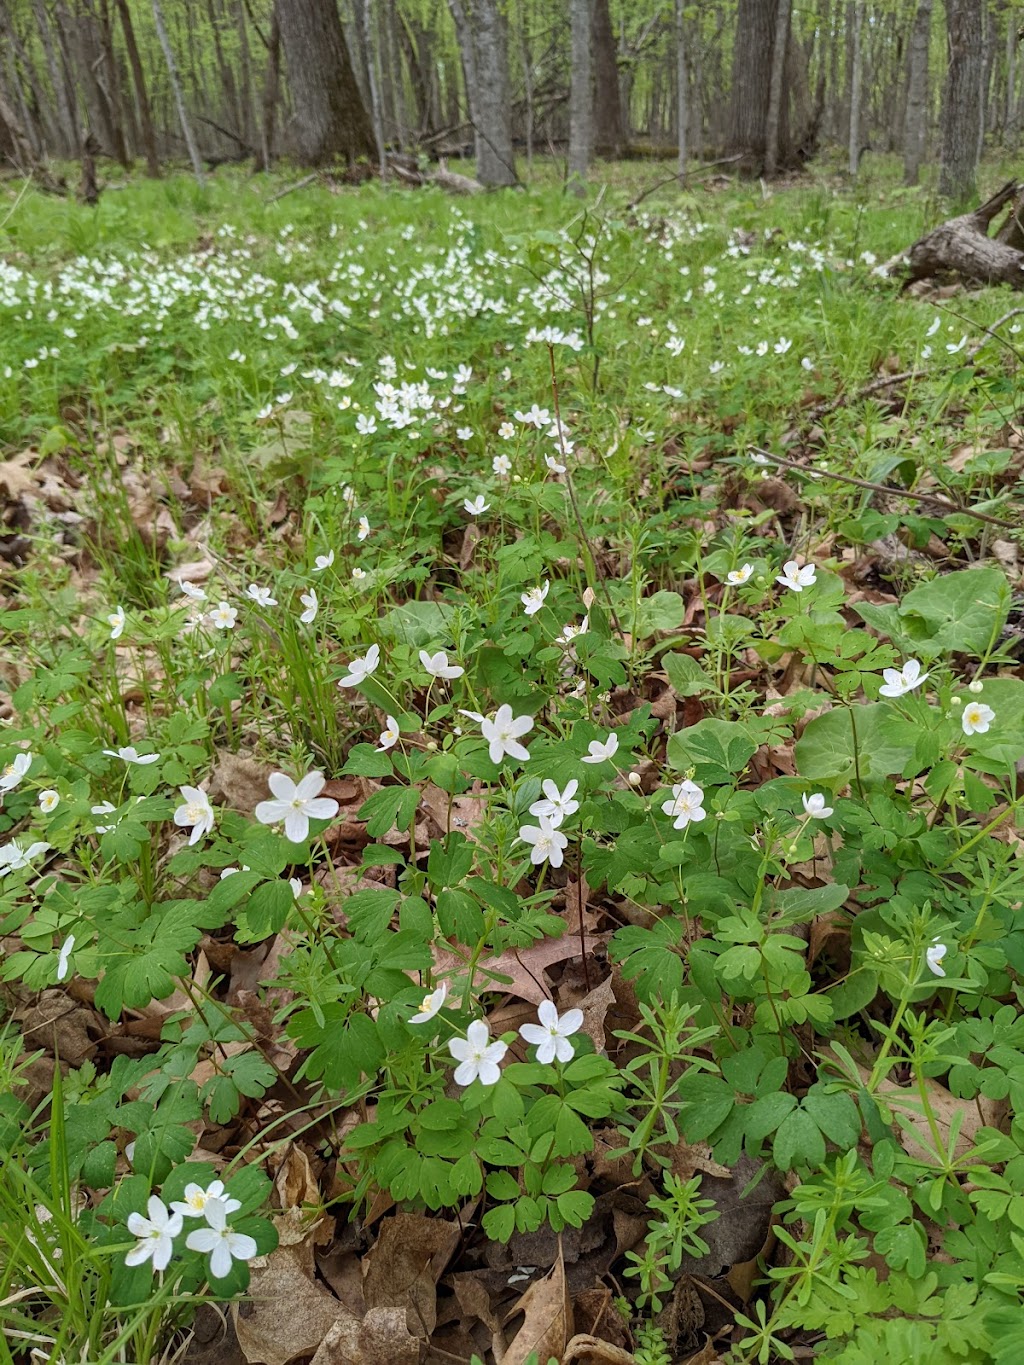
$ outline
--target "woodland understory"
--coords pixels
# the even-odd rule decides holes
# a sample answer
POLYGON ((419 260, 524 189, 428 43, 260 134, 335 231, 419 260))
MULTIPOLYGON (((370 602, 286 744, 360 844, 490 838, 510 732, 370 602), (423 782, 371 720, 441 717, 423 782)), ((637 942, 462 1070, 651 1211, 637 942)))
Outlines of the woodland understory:
MULTIPOLYGON (((1020 314, 1012 289, 949 278, 908 281, 902 254, 948 214, 933 192, 900 186, 895 157, 853 185, 836 164, 770 186, 711 173, 682 190, 668 165, 608 164, 589 203, 564 194, 560 164, 539 160, 531 189, 456 199, 436 187, 216 173, 119 182, 93 208, 14 179, 3 186, 0 269, 0 669, 0 1067, 0 1361, 98 1362, 654 1365, 787 1361, 1014 1362, 1024 1353, 1024 1180, 1020 773, 1023 745, 1020 314)), ((985 164, 981 180, 993 193, 1015 167, 985 164)))

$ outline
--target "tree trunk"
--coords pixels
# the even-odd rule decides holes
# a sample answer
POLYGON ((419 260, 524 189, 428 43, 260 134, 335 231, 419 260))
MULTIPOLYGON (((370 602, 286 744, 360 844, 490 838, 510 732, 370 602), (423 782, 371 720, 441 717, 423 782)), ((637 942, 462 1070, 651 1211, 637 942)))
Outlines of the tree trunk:
POLYGON ((468 117, 473 129, 475 156, 479 167, 482 139, 477 101, 478 81, 475 40, 472 26, 460 0, 449 0, 449 8, 454 22, 461 61, 466 98, 466 106, 468 117))
POLYGON ((352 166, 360 157, 372 161, 376 153, 372 126, 358 88, 340 20, 336 0, 279 0, 276 10, 294 108, 299 157, 303 164, 315 166, 342 155, 352 166))
POLYGON ((75 112, 53 42, 49 18, 43 0, 33 0, 33 7, 55 102, 62 142, 61 151, 66 157, 74 157, 79 151, 79 137, 75 112))
POLYGON ((270 170, 273 160, 276 111, 279 95, 280 53, 280 31, 276 4, 271 14, 271 24, 268 42, 268 60, 262 102, 260 157, 256 169, 265 172, 270 170))
POLYGON ((198 185, 203 188, 205 182, 202 164, 192 128, 189 121, 173 52, 167 32, 159 0, 151 0, 157 34, 164 56, 177 109, 179 121, 198 185))
POLYGON ((519 6, 519 30, 520 52, 523 71, 525 104, 524 114, 526 150, 528 173, 532 174, 534 149, 534 80, 533 61, 527 24, 526 5, 519 6))
POLYGON ((383 127, 383 112, 381 103, 379 51, 377 43, 377 31, 372 21, 371 8, 372 0, 362 0, 361 8, 357 14, 357 21, 361 23, 362 32, 361 36, 365 51, 368 87, 370 96, 371 114, 381 178, 386 178, 387 168, 383 127))
POLYGON ((919 0, 908 47, 908 85, 906 113, 904 127, 904 183, 909 186, 917 184, 925 150, 928 121, 928 67, 933 0, 919 0))
POLYGON ((786 50, 789 40, 791 17, 791 0, 779 0, 771 61, 768 106, 766 116, 765 174, 770 177, 776 174, 779 162, 780 119, 782 103, 786 50))
POLYGON ((613 30, 608 0, 594 0, 593 13, 592 45, 594 84, 594 149, 597 155, 612 159, 620 157, 624 151, 625 143, 615 35, 613 30))
POLYGON ((983 69, 983 35, 982 14, 979 0, 945 0, 949 56, 941 119, 941 164, 939 192, 955 201, 964 201, 975 193, 981 130, 981 93, 983 69))
POLYGON ((677 173, 681 184, 686 184, 688 154, 687 136, 689 113, 689 100, 686 35, 684 0, 676 0, 675 9, 677 128, 677 173))
POLYGON ((850 176, 855 179, 858 175, 861 147, 861 107, 863 64, 862 38, 864 11, 862 0, 853 0, 850 17, 852 61, 850 79, 849 137, 848 146, 848 171, 850 176))
POLYGON ((1024 253, 1009 243, 1014 239, 1016 227, 1016 205, 1020 202, 1021 186, 1011 180, 987 201, 972 212, 950 220, 912 245, 908 253, 910 271, 907 283, 955 272, 964 278, 990 284, 1005 283, 1018 290, 1024 289, 1024 253), (1007 220, 994 238, 988 235, 991 224, 997 213, 1010 202, 1012 206, 1007 220))
POLYGON ((592 143, 592 118, 594 99, 591 64, 592 0, 571 0, 571 45, 568 176, 570 189, 579 196, 585 195, 592 143))
MULTIPOLYGON (((746 174, 760 174, 764 168, 767 149, 767 128, 771 83, 771 70, 781 0, 739 0, 733 56, 728 152, 743 158, 739 168, 746 174)), ((789 114, 791 92, 805 79, 796 67, 804 55, 790 39, 784 48, 785 62, 780 101, 777 163, 780 169, 795 163, 797 140, 792 135, 789 114)))
POLYGON ((480 137, 477 164, 477 179, 486 186, 509 186, 517 183, 512 142, 506 24, 497 0, 473 0, 473 30, 477 84, 475 103, 480 137))

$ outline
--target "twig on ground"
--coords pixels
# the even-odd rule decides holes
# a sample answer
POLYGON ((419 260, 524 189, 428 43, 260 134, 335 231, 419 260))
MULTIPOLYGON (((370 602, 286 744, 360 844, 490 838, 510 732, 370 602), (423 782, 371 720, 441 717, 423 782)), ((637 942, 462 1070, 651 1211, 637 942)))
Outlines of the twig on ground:
POLYGON ((266 202, 269 204, 274 203, 293 192, 306 187, 319 178, 319 172, 313 172, 271 196, 266 202))
POLYGON ((1019 528, 1019 523, 1010 522, 972 508, 951 502, 940 495, 897 488, 830 471, 813 468, 795 461, 789 460, 756 446, 751 446, 750 450, 783 467, 795 470, 809 477, 833 480, 867 490, 913 501, 938 504, 946 513, 961 514, 1006 529, 1015 530, 1019 528))
POLYGON ((826 415, 851 402, 868 396, 899 383, 923 377, 928 372, 920 369, 912 369, 874 380, 852 393, 843 393, 826 403, 818 405, 807 410, 806 416, 813 419, 826 415))

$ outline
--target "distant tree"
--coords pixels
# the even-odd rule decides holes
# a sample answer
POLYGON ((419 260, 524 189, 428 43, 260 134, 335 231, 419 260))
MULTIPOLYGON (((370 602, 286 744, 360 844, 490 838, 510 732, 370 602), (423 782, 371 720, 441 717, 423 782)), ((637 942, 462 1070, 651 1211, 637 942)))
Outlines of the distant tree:
POLYGON ((362 157, 372 162, 377 154, 373 128, 357 84, 335 0, 279 0, 276 9, 295 115, 294 124, 298 155, 303 164, 317 165, 341 156, 351 163, 362 157))
POLYGON ((184 94, 179 76, 172 46, 167 32, 162 10, 159 0, 151 0, 155 25, 158 37, 167 67, 183 136, 187 147, 197 182, 201 187, 204 183, 203 167, 187 110, 184 94))
POLYGON ((862 0, 854 0, 849 9, 850 40, 849 123, 848 148, 848 172, 853 179, 858 175, 861 151, 861 131, 863 68, 863 50, 862 41, 864 10, 862 0))
POLYGON ((498 0, 473 0, 469 9, 458 0, 449 0, 449 8, 454 19, 461 55, 470 119, 473 125, 478 179, 487 186, 505 186, 517 183, 514 161, 509 83, 507 27, 504 14, 498 0))
POLYGON ((779 165, 780 143, 780 129, 782 110, 786 53, 789 41, 791 18, 791 0, 778 0, 775 22, 769 81, 769 91, 765 125, 765 173, 770 176, 775 175, 779 165))
POLYGON ((940 193, 956 201, 964 201, 975 194, 983 124, 982 92, 984 67, 982 6, 979 0, 945 0, 948 42, 948 63, 941 115, 941 148, 940 193))
POLYGON ((584 195, 592 148, 594 96, 591 58, 592 0, 571 0, 570 9, 571 31, 570 84, 570 118, 568 168, 570 186, 576 194, 584 195))
POLYGON ((907 53, 908 70, 907 99, 904 126, 903 150, 904 154, 904 184, 917 185, 925 148, 928 124, 928 69, 933 7, 933 0, 918 0, 907 53))
POLYGON ((806 73, 798 70, 797 63, 806 61, 802 51, 791 41, 789 0, 738 0, 733 57, 728 142, 730 152, 742 156, 741 169, 750 174, 759 174, 764 170, 768 148, 769 112, 772 90, 772 71, 777 35, 783 44, 784 74, 778 88, 779 107, 776 140, 776 165, 780 170, 796 162, 798 141, 793 128, 792 96, 795 91, 806 87, 806 73))
POLYGON ((615 34, 613 29, 608 0, 594 0, 593 9, 592 50, 594 85, 594 150, 597 155, 610 158, 619 158, 625 149, 626 139, 619 85, 619 76, 615 34))

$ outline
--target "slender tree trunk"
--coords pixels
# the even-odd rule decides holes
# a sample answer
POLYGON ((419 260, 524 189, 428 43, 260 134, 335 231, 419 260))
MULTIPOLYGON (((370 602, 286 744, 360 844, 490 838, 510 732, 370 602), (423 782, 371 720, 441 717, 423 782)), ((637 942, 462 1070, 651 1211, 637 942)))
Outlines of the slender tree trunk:
POLYGON ((480 182, 489 186, 509 186, 517 183, 512 142, 506 24, 498 0, 474 0, 473 29, 477 85, 475 102, 480 133, 477 173, 480 182))
POLYGON ((272 12, 268 44, 268 60, 262 102, 260 162, 256 170, 269 171, 273 161, 276 111, 279 96, 280 74, 280 31, 276 4, 272 12))
POLYGON ((612 159, 620 157, 625 149, 625 135, 619 85, 619 76, 615 37, 608 0, 594 0, 593 13, 592 45, 594 80, 594 149, 597 155, 612 159))
POLYGON ((851 48, 852 61, 850 79, 849 138, 848 147, 848 170, 851 177, 856 178, 859 169, 860 149, 863 62, 862 38, 864 9, 862 0, 853 0, 850 17, 852 43, 851 48))
POLYGON ((77 155, 79 147, 79 138, 74 108, 71 102, 53 41, 49 16, 42 0, 33 0, 33 7, 56 108, 62 143, 61 150, 65 156, 72 157, 77 155))
POLYGON ((676 93, 677 107, 677 174, 682 185, 686 183, 688 159, 688 143, 689 99, 685 15, 684 0, 675 0, 676 93))
POLYGON ((372 161, 376 153, 373 129, 357 84, 335 0, 280 0, 276 8, 294 108, 299 155, 305 164, 316 165, 342 155, 352 166, 360 157, 372 161))
POLYGON ((768 106, 766 116, 766 129, 765 174, 770 177, 777 173, 779 162, 780 122, 782 104, 784 73, 791 18, 791 0, 779 0, 771 61, 768 106))
POLYGON ((363 0, 357 17, 362 29, 361 36, 365 52, 372 121, 381 178, 386 178, 387 169, 380 88, 379 50, 376 40, 376 30, 373 23, 371 10, 372 0, 363 0))
POLYGON ((592 0, 571 0, 570 122, 568 163, 569 187, 578 196, 585 196, 593 136, 592 119, 594 101, 591 60, 592 0))
POLYGON ((941 150, 940 193, 957 202, 965 201, 975 194, 981 131, 981 91, 983 71, 982 16, 979 0, 945 0, 948 41, 948 64, 941 118, 941 150))
POLYGON ((449 0, 449 8, 454 22, 462 67, 468 117, 473 129, 475 158, 479 166, 481 155, 482 136, 480 129, 480 119, 477 104, 478 78, 474 32, 461 0, 449 0))
POLYGON ((1016 134, 1015 118, 1016 106, 1015 96, 1017 53, 1018 40, 1017 27, 1012 14, 1007 15, 1006 62, 1006 94, 1004 124, 1006 142, 1012 142, 1016 134))
POLYGON ((687 95, 689 111, 688 140, 690 157, 698 160, 703 156, 705 97, 702 19, 701 11, 698 11, 695 22, 691 26, 687 57, 688 83, 687 95))
POLYGON ((524 117, 527 163, 528 173, 532 173, 534 146, 534 81, 533 62, 528 24, 527 5, 523 2, 519 7, 519 29, 520 51, 523 70, 525 105, 524 117))
POLYGON ((182 132, 198 185, 203 188, 205 181, 202 164, 192 128, 187 113, 182 90, 173 52, 167 32, 159 0, 151 0, 156 30, 166 63, 182 132))
POLYGON ((919 0, 908 47, 908 85, 906 114, 904 128, 904 183, 909 186, 917 184, 924 154, 928 120, 927 96, 928 92, 928 65, 932 18, 933 0, 919 0))

